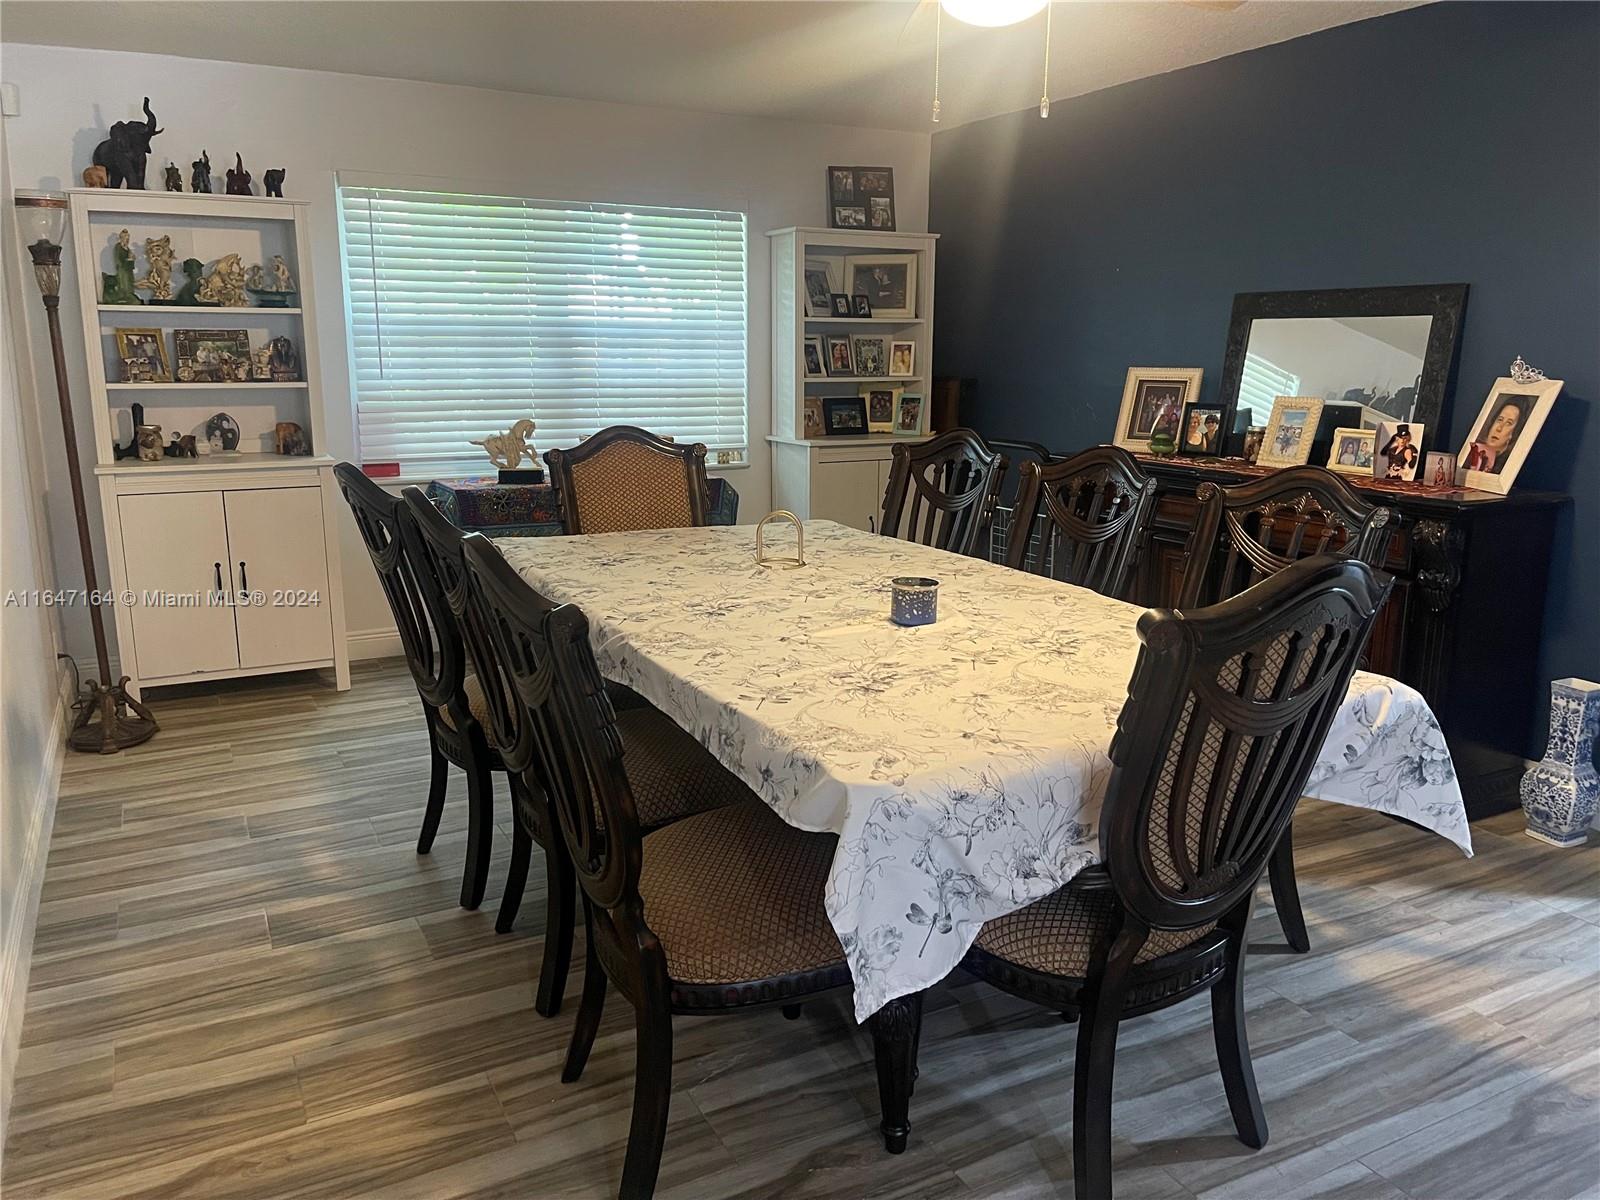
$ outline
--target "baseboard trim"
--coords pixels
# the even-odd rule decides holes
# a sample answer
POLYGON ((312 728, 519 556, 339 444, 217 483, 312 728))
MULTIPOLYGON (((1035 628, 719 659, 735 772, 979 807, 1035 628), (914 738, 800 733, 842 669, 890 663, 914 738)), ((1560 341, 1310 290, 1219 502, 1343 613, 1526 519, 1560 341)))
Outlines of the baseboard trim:
POLYGON ((404 656, 404 649, 397 628, 390 628, 350 632, 347 636, 348 655, 351 661, 355 661, 399 657, 404 656))
POLYGON ((43 760, 44 766, 30 811, 34 814, 21 865, 20 909, 9 930, 0 969, 0 1029, 4 1031, 0 1047, 0 1145, 8 1120, 21 1033, 41 891, 58 798, 66 748, 65 739, 74 698, 72 672, 63 666, 59 673, 56 717, 43 760))

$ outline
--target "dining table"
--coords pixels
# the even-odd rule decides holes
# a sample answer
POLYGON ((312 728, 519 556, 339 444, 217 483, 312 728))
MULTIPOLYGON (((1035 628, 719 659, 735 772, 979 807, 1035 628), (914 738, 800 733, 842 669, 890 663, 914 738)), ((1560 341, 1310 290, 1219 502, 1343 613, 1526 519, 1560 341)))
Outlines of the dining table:
MULTIPOLYGON (((504 558, 546 599, 583 608, 600 670, 666 713, 794 827, 838 835, 823 902, 854 978, 854 1015, 863 1022, 887 1003, 937 983, 960 963, 984 923, 1049 894, 1101 859, 1097 823, 1112 768, 1109 752, 1139 650, 1138 606, 1057 580, 816 519, 804 525, 804 565, 757 564, 752 526, 703 527, 550 538, 497 538, 504 558), (906 628, 889 620, 893 577, 938 579, 936 621, 906 628)), ((1418 691, 1389 677, 1357 671, 1304 789, 1309 797, 1388 813, 1439 834, 1470 857, 1471 842, 1460 786, 1438 722, 1418 691)), ((768 554, 794 554, 794 536, 768 529, 768 554)))

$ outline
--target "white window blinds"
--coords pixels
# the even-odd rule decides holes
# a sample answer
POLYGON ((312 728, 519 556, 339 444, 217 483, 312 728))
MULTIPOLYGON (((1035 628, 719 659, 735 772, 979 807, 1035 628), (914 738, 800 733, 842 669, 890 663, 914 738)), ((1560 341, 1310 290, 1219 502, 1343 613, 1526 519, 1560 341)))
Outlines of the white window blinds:
POLYGON ((1241 375, 1237 406, 1250 412, 1250 424, 1265 426, 1268 422, 1275 397, 1299 395, 1300 377, 1255 354, 1247 352, 1241 375))
POLYGON ((537 422, 537 447, 569 446, 606 425, 626 423, 719 451, 741 460, 746 447, 746 233, 743 213, 341 187, 340 206, 360 446, 363 461, 398 461, 421 468, 484 463, 481 449, 468 444, 531 416, 537 422))

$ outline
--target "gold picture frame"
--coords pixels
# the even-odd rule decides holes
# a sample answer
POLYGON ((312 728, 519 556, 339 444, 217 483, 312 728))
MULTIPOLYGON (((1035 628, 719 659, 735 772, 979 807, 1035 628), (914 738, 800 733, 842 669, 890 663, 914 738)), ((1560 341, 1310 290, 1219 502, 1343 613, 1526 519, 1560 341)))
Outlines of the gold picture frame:
POLYGON ((1326 468, 1338 474, 1369 478, 1373 478, 1376 447, 1376 430, 1351 427, 1334 429, 1332 437, 1326 468))
POLYGON ((1274 400, 1266 432, 1256 464, 1265 467, 1288 467, 1305 465, 1309 460, 1325 401, 1319 397, 1298 397, 1278 396, 1274 400))
POLYGON ((167 355, 164 330, 156 328, 119 328, 114 329, 119 361, 122 365, 123 382, 127 381, 128 370, 127 361, 131 359, 146 359, 152 363, 152 379, 148 382, 170 382, 172 378, 171 368, 167 355))
POLYGON ((1198 399, 1203 373, 1203 368, 1129 367, 1113 443, 1121 448, 1135 452, 1148 451, 1152 432, 1159 423, 1169 422, 1175 441, 1179 433, 1186 404, 1198 399))

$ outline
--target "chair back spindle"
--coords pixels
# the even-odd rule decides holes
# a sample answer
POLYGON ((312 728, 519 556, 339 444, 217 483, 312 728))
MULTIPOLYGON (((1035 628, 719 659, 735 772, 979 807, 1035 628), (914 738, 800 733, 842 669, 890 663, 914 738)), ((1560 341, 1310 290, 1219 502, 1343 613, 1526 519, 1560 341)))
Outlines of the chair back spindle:
POLYGON ((1007 564, 1119 598, 1125 591, 1154 514, 1157 482, 1143 473, 1131 455, 1116 446, 1100 446, 1045 465, 1023 463, 1019 493, 1013 514, 1013 538, 1007 564), (1033 532, 1037 526, 1037 537, 1021 536, 1024 531, 1033 532))
POLYGON ((1124 906, 1153 928, 1184 929, 1216 920, 1254 886, 1304 787, 1392 581, 1354 558, 1319 556, 1291 565, 1238 596, 1209 608, 1188 611, 1150 610, 1138 622, 1141 650, 1112 747, 1113 771, 1101 820, 1102 853, 1124 906))
POLYGON ((920 446, 894 445, 879 533, 962 554, 972 555, 989 524, 1007 461, 1004 455, 990 448, 974 431, 959 428, 940 435, 920 446))

